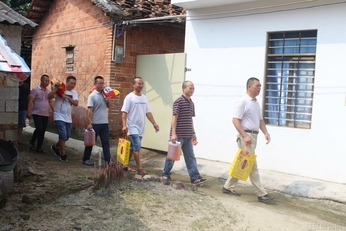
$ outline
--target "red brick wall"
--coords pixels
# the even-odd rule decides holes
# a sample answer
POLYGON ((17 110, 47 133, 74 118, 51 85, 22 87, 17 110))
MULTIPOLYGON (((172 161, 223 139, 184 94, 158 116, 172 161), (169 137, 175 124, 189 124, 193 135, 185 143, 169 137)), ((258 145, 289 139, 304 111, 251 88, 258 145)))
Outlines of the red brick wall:
MULTIPOLYGON (((110 118, 116 118, 111 124, 111 131, 119 131, 121 127, 120 110, 125 96, 133 90, 131 81, 134 76, 135 78, 136 68, 136 59, 137 55, 148 54, 155 54, 178 53, 184 52, 185 29, 176 27, 151 24, 142 24, 139 26, 130 26, 125 28, 126 34, 126 42, 124 63, 120 64, 116 64, 112 66, 111 73, 111 84, 121 91, 120 100, 119 104, 115 105, 115 109, 110 111, 110 118)), ((124 46, 124 31, 121 36, 116 41, 116 45, 120 46, 124 46)), ((115 137, 118 134, 114 133, 115 137)))
MULTIPOLYGON (((60 0, 56 0, 52 5, 50 10, 35 33, 33 42, 32 61, 32 69, 31 86, 34 87, 39 84, 39 79, 42 73, 48 73, 51 78, 55 78, 63 80, 69 75, 74 75, 77 79, 77 85, 75 89, 79 95, 79 106, 73 110, 73 126, 78 129, 84 129, 86 126, 86 105, 89 91, 93 85, 93 78, 97 75, 103 76, 107 85, 120 91, 121 96, 113 100, 109 112, 109 118, 111 137, 116 137, 121 129, 121 116, 120 109, 124 98, 132 89, 131 81, 136 72, 136 56, 142 54, 155 54, 176 53, 184 51, 184 29, 153 24, 146 24, 125 28, 126 34, 126 48, 125 52, 126 56, 122 64, 117 64, 111 60, 112 53, 113 25, 109 17, 106 17, 100 8, 92 4, 90 0, 72 0, 68 1, 60 0), (71 73, 66 73, 66 49, 61 47, 74 45, 74 60, 75 70, 71 73)), ((120 37, 116 39, 116 46, 124 46, 124 32, 120 37)))

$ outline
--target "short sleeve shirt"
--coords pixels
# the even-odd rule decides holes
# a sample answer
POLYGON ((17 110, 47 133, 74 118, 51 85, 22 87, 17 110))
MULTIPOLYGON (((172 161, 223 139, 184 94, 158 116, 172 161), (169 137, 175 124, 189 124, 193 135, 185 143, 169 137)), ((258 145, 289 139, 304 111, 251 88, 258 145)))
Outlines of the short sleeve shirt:
POLYGON ((145 136, 144 135, 145 129, 146 114, 150 112, 150 108, 149 103, 147 97, 143 94, 139 95, 141 96, 136 95, 132 92, 125 97, 123 105, 121 109, 121 111, 127 113, 127 120, 126 122, 128 127, 129 133, 129 135, 136 134, 137 134, 141 137, 145 136))
POLYGON ((31 90, 30 96, 34 98, 32 110, 32 115, 49 116, 49 104, 48 95, 50 92, 50 91, 47 87, 46 90, 44 90, 39 86, 38 86, 31 90))
POLYGON ((108 113, 107 106, 103 93, 97 92, 99 91, 94 90, 89 96, 88 98, 87 107, 91 107, 93 108, 92 117, 92 124, 108 124, 108 113))
MULTIPOLYGON (((64 98, 62 98, 57 95, 55 95, 54 114, 54 120, 57 121, 63 121, 67 123, 72 123, 72 115, 71 117, 72 110, 72 106, 69 100, 64 98)), ((65 94, 74 100, 78 100, 78 94, 75 90, 69 91, 66 90, 65 94)))
POLYGON ((234 106, 234 110, 233 117, 241 120, 241 124, 244 130, 248 130, 259 131, 260 125, 260 120, 264 119, 262 118, 260 106, 256 98, 252 98, 247 94, 241 98, 234 106))
MULTIPOLYGON (((190 100, 186 98, 186 97, 182 95, 174 102, 173 107, 173 115, 178 115, 177 123, 176 128, 176 135, 180 138, 192 138, 193 134, 193 121, 192 117, 195 117, 195 109, 194 104, 190 98, 190 100)), ((170 135, 171 136, 172 134, 172 130, 171 128, 170 135)))

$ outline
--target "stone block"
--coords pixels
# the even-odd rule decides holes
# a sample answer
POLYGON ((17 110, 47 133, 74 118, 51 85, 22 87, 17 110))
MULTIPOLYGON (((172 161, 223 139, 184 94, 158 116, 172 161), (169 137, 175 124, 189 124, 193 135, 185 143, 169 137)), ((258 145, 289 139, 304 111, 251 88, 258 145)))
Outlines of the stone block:
POLYGON ((1 119, 0 124, 17 124, 18 122, 18 115, 17 111, 16 113, 12 112, 14 113, 8 113, 2 112, 1 114, 0 112, 0 117, 1 119))
POLYGON ((6 86, 5 75, 4 76, 1 72, 0 75, 0 88, 2 88, 6 86))
POLYGON ((18 112, 18 101, 16 100, 9 100, 11 101, 7 101, 6 104, 5 111, 8 112, 18 112))
POLYGON ((0 100, 0 112, 5 112, 5 101, 4 100, 0 100))
POLYGON ((5 87, 1 89, 0 94, 0 98, 3 100, 18 100, 19 96, 19 91, 18 87, 14 88, 14 87, 11 88, 5 87))
POLYGON ((8 73, 6 77, 6 86, 9 87, 17 88, 18 89, 19 84, 19 80, 16 75, 17 74, 12 73, 8 73))

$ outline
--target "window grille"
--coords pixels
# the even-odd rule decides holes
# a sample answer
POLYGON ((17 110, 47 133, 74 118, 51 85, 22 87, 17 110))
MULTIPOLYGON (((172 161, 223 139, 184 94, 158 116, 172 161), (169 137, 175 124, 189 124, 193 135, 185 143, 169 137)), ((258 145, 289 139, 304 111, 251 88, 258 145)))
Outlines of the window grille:
POLYGON ((73 72, 74 70, 74 50, 72 49, 67 49, 66 47, 66 72, 73 72))
POLYGON ((265 96, 264 117, 266 124, 290 127, 311 129, 315 71, 316 50, 317 38, 317 30, 312 31, 275 32, 268 34, 268 45, 265 90, 265 96))

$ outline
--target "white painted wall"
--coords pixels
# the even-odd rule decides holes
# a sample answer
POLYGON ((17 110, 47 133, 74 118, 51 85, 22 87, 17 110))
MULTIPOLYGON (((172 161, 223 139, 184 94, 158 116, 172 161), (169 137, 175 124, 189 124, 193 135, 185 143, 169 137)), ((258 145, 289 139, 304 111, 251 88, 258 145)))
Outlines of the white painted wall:
MULTIPOLYGON (((317 43, 315 86, 315 92, 313 106, 312 126, 310 130, 267 126, 273 141, 266 146, 263 134, 259 135, 257 151, 259 168, 293 174, 340 183, 346 183, 346 169, 344 165, 346 158, 346 108, 345 104, 346 86, 346 4, 328 5, 322 5, 330 1, 317 1, 312 4, 321 4, 317 7, 293 10, 287 10, 308 5, 299 5, 262 9, 219 15, 224 17, 219 19, 193 20, 189 16, 186 26, 185 52, 187 53, 187 67, 193 69, 186 73, 186 79, 194 81, 196 90, 193 97, 196 107, 196 117, 194 121, 199 143, 194 149, 197 157, 227 162, 231 162, 237 149, 235 140, 236 131, 231 122, 234 104, 245 92, 245 84, 248 77, 256 76, 264 84, 266 53, 266 36, 268 32, 278 31, 305 30, 318 29, 317 43), (284 8, 288 11, 279 11, 284 8)), ((190 16, 238 10, 244 7, 251 8, 251 3, 240 5, 225 6, 217 8, 187 10, 190 16)), ((258 98, 260 103, 263 103, 263 91, 258 98)), ((271 1, 277 3, 280 1, 271 1)))

